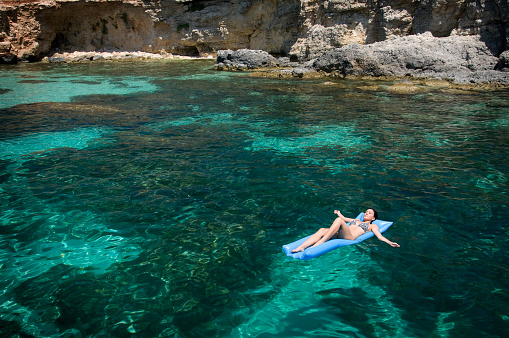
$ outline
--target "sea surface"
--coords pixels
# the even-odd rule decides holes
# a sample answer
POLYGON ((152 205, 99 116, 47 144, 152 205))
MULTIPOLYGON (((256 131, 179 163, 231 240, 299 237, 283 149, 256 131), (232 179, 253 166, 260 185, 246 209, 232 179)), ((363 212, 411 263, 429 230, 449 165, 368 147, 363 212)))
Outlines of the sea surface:
POLYGON ((391 93, 391 82, 331 79, 275 79, 251 77, 244 73, 214 72, 212 60, 159 60, 62 64, 24 64, 0 67, 0 337, 479 337, 509 337, 509 90, 475 91, 417 84, 422 91, 412 94, 391 93), (358 245, 341 248, 306 262, 284 256, 281 247, 332 223, 335 208, 350 218, 370 207, 377 209, 381 219, 395 222, 384 235, 402 246, 398 249, 372 238, 358 245))

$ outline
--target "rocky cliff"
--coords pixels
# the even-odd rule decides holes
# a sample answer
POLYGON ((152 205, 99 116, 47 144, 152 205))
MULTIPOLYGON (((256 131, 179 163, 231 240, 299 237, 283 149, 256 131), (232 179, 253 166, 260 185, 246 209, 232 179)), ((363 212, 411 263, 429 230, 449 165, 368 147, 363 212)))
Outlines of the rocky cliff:
POLYGON ((14 59, 36 61, 55 51, 141 51, 157 53, 163 52, 184 55, 202 55, 213 54, 222 49, 257 49, 266 51, 274 55, 287 56, 296 61, 310 60, 326 52, 352 43, 369 44, 398 37, 428 32, 437 37, 474 35, 480 38, 495 56, 509 48, 509 9, 507 0, 422 0, 418 1, 382 0, 161 0, 0 0, 0 51, 3 61, 14 59))

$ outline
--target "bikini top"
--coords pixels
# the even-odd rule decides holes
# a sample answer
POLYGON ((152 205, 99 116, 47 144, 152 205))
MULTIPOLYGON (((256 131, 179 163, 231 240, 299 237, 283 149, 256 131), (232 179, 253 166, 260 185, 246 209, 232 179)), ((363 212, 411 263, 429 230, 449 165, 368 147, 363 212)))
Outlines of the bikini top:
POLYGON ((356 224, 365 232, 367 232, 369 228, 369 223, 367 222, 362 222, 358 224, 358 220, 356 219, 354 220, 349 224, 353 225, 357 225, 356 224))

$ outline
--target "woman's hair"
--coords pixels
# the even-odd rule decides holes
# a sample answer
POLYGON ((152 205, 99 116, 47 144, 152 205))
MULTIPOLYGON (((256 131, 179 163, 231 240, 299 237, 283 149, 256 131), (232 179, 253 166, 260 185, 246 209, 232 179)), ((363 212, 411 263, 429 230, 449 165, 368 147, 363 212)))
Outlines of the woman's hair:
POLYGON ((367 208, 373 210, 374 214, 375 220, 378 219, 378 215, 377 211, 373 208, 367 208))

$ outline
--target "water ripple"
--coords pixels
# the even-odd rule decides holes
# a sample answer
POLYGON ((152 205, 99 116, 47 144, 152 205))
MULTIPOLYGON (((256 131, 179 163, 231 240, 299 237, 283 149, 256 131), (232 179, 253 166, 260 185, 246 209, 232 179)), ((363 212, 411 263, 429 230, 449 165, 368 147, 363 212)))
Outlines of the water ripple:
MULTIPOLYGON (((3 333, 12 336, 177 336, 181 337, 310 336, 410 337, 427 335, 448 336, 499 336, 507 326, 507 282, 503 277, 507 272, 507 176, 507 92, 456 94, 437 87, 424 94, 400 97, 385 90, 393 83, 345 80, 301 80, 260 79, 210 71, 213 61, 183 63, 111 63, 96 65, 21 65, 10 69, 19 80, 0 96, 15 95, 17 86, 45 87, 41 80, 76 84, 84 96, 74 97, 72 103, 37 103, 2 109, 0 152, 0 317, 3 333), (379 208, 380 217, 396 222, 385 235, 402 246, 395 250, 374 238, 357 245, 336 250, 311 261, 297 261, 282 255, 281 246, 332 224, 334 208, 353 216, 367 207, 379 208), (114 87, 98 96, 87 90, 107 83, 114 87), (132 95, 113 95, 117 89, 132 95)), ((56 87, 55 96, 70 98, 56 87)))

